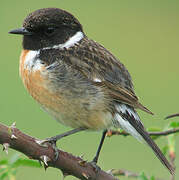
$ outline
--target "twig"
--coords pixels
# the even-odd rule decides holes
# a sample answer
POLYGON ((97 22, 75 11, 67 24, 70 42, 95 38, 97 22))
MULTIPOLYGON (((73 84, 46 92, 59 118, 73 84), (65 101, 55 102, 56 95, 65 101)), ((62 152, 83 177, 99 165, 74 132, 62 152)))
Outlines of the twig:
POLYGON ((122 176, 129 177, 138 178, 139 175, 138 174, 127 170, 121 169, 113 169, 109 171, 111 173, 115 176, 122 176))
POLYGON ((166 117, 165 119, 167 119, 179 116, 179 113, 175 113, 177 114, 173 114, 166 117))
MULTIPOLYGON (((173 167, 175 167, 175 156, 176 158, 175 153, 174 151, 169 151, 169 155, 170 161, 173 167)), ((177 114, 173 114, 166 117, 165 119, 173 118, 174 117, 178 117, 179 115, 179 113, 175 113, 177 114)), ((171 176, 170 180, 174 180, 175 179, 175 175, 171 175, 171 176)))
MULTIPOLYGON (((126 170, 122 169, 114 169, 107 171, 111 173, 115 176, 122 176, 132 178, 138 178, 140 175, 136 173, 126 170)), ((154 178, 157 180, 162 180, 164 179, 154 178)))
MULTIPOLYGON (((175 167, 175 158, 176 158, 175 151, 173 147, 169 145, 169 152, 168 153, 169 153, 169 159, 170 159, 170 162, 172 166, 175 167)), ((170 176, 170 180, 175 180, 175 173, 173 175, 170 176)), ((168 138, 169 139, 169 138, 168 138)), ((169 141, 169 140, 168 141, 169 141)))
MULTIPOLYGON (((174 152, 172 156, 170 152, 169 156, 171 165, 174 167, 175 167, 175 154, 174 152)), ((171 176, 170 180, 175 180, 175 174, 171 175, 171 176)))
POLYGON ((43 162, 45 168, 52 167, 60 169, 63 173, 65 175, 72 175, 82 180, 114 180, 118 179, 112 176, 112 175, 107 173, 102 170, 98 172, 96 172, 93 166, 89 163, 85 161, 80 157, 76 157, 71 154, 68 153, 61 150, 57 150, 59 151, 59 155, 58 159, 54 162, 54 151, 52 147, 48 142, 45 147, 37 143, 37 139, 29 136, 23 133, 15 127, 15 123, 10 127, 8 127, 2 124, 0 124, 0 144, 2 144, 5 151, 8 152, 8 148, 11 148, 23 153, 31 159, 38 160, 43 162))
MULTIPOLYGON (((154 136, 165 136, 179 132, 179 128, 175 128, 168 130, 164 131, 154 132, 149 132, 148 131, 149 135, 154 136)), ((109 136, 109 137, 113 135, 120 135, 127 136, 131 134, 128 134, 128 133, 124 131, 112 130, 113 131, 108 131, 107 136, 109 136)))
MULTIPOLYGON (((58 159, 54 162, 54 151, 50 144, 48 142, 46 147, 41 146, 37 143, 38 139, 29 136, 23 133, 15 127, 15 123, 10 127, 8 127, 2 124, 0 124, 0 142, 3 146, 3 150, 7 153, 9 147, 23 153, 32 159, 41 161, 45 164, 44 165, 45 168, 52 167, 56 168, 61 169, 64 175, 72 175, 80 179, 85 180, 116 180, 116 178, 109 174, 101 170, 97 174, 95 170, 91 165, 91 164, 85 161, 80 157, 76 157, 68 153, 61 150, 58 150, 60 155, 58 159)), ((176 128, 168 130, 159 132, 150 132, 148 133, 152 136, 164 136, 172 134, 179 132, 179 128, 176 128)), ((121 175, 131 177, 138 177, 139 175, 135 173, 125 170, 112 170, 114 175, 121 175)), ((123 131, 109 131, 107 136, 118 135, 128 136, 129 134, 123 131)), ((175 157, 176 156, 170 156, 171 162, 172 160, 174 164, 175 157)), ((174 180, 174 178, 170 180, 174 180)))

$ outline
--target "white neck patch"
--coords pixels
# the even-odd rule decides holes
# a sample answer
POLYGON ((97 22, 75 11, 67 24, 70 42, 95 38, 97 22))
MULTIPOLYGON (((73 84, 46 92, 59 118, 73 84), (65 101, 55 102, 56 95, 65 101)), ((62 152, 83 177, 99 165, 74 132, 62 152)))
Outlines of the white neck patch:
POLYGON ((78 43, 82 38, 83 40, 84 35, 83 32, 79 31, 75 34, 75 35, 69 38, 65 43, 57 45, 55 45, 51 47, 47 47, 43 48, 43 50, 48 49, 60 49, 67 48, 67 49, 75 45, 75 44, 79 44, 78 43))
POLYGON ((35 71, 40 70, 43 65, 41 60, 39 58, 40 50, 51 49, 60 49, 67 48, 67 49, 73 46, 78 43, 82 38, 83 40, 84 34, 80 31, 78 32, 73 36, 68 39, 65 43, 57 45, 55 45, 51 47, 47 47, 34 51, 33 50, 29 51, 26 57, 25 63, 24 64, 24 68, 29 70, 30 71, 35 71))
POLYGON ((42 65, 41 61, 38 57, 40 52, 39 50, 37 51, 29 51, 25 58, 26 58, 24 64, 24 68, 29 70, 30 72, 32 71, 36 71, 41 69, 42 65))

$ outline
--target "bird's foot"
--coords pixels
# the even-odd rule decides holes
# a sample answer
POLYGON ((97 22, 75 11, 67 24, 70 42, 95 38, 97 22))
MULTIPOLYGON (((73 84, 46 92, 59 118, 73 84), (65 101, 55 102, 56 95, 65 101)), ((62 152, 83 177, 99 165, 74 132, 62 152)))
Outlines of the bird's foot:
POLYGON ((50 143, 55 153, 54 160, 55 161, 57 160, 59 156, 59 152, 57 146, 56 147, 56 142, 62 138, 63 138, 72 134, 74 134, 81 131, 86 130, 86 128, 84 128, 80 127, 82 128, 77 128, 66 132, 62 134, 57 135, 50 138, 48 138, 44 140, 36 140, 36 144, 37 142, 40 146, 47 147, 48 147, 49 144, 47 143, 50 143))
POLYGON ((42 140, 36 140, 36 143, 40 145, 40 146, 47 147, 48 147, 48 143, 49 143, 54 151, 54 157, 53 161, 56 161, 57 160, 59 156, 59 152, 57 147, 56 144, 57 139, 53 137, 50 138, 49 138, 42 140))
POLYGON ((97 165, 97 161, 95 157, 90 163, 90 164, 94 169, 96 173, 100 173, 98 172, 102 169, 97 165))

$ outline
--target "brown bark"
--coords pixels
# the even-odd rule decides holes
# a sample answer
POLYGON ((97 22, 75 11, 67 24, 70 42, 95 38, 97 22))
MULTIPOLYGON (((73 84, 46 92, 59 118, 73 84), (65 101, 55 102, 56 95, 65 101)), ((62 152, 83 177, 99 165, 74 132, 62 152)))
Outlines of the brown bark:
POLYGON ((58 159, 54 162, 54 151, 52 147, 48 142, 45 146, 47 147, 40 145, 35 141, 39 140, 35 138, 27 135, 22 132, 13 125, 10 127, 8 127, 2 124, 0 124, 0 144, 2 144, 5 151, 8 151, 8 147, 16 150, 24 154, 30 158, 31 159, 43 161, 45 167, 52 167, 60 169, 63 173, 65 175, 72 175, 80 179, 85 180, 116 180, 116 178, 102 170, 96 172, 96 170, 90 163, 86 162, 80 157, 73 156, 72 154, 59 150, 59 155, 58 159))

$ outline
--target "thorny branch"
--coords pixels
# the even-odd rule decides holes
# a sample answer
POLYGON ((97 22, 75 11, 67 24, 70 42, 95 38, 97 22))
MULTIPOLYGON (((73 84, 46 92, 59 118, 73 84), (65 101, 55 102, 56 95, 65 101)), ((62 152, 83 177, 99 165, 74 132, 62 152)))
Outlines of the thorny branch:
MULTIPOLYGON (((175 167, 175 153, 173 152, 169 152, 169 156, 171 165, 174 167, 175 167)), ((172 176, 171 174, 170 180, 174 180, 175 178, 175 174, 173 174, 172 176)))
MULTIPOLYGON (((174 168, 175 166, 175 157, 176 159, 175 153, 173 149, 171 149, 169 153, 170 162, 173 166, 174 168)), ((179 113, 175 113, 177 114, 173 114, 166 117, 165 119, 167 119, 179 116, 179 113)), ((171 175, 170 180, 174 180, 175 179, 175 175, 171 175)))
MULTIPOLYGON (((139 176, 139 174, 133 172, 123 169, 113 169, 109 171, 109 172, 115 176, 123 176, 131 178, 136 178, 136 180, 139 176)), ((164 179, 156 178, 154 179, 157 180, 162 180, 164 179)))
MULTIPOLYGON (((173 134, 179 132, 179 128, 172 128, 174 129, 164 130, 166 131, 154 132, 148 132, 150 136, 167 136, 171 134, 173 134)), ((118 169, 120 170, 111 170, 111 173, 114 175, 121 175, 129 177, 137 178, 139 175, 135 173, 125 170, 118 169)), ((107 136, 111 137, 113 135, 120 135, 127 136, 131 134, 126 133, 128 132, 117 130, 115 131, 113 130, 109 131, 108 130, 107 136)), ((175 157, 175 152, 170 150, 169 153, 170 162, 173 166, 174 168, 175 166, 175 161, 176 155, 175 157)), ((179 113, 175 113, 177 114, 173 114, 166 117, 165 119, 173 118, 174 117, 178 117, 179 115, 179 113)), ((175 174, 173 174, 172 176, 171 174, 170 180, 174 180, 175 178, 175 174)))
POLYGON ((167 119, 179 116, 179 113, 175 113, 177 114, 173 114, 166 117, 165 119, 167 119))
POLYGON ((15 123, 10 127, 8 127, 2 124, 0 124, 0 142, 3 146, 3 150, 7 152, 8 152, 8 148, 11 148, 23 153, 31 159, 38 160, 43 162, 45 168, 52 167, 60 169, 63 172, 64 176, 68 175, 72 175, 82 180, 114 180, 118 179, 102 170, 101 169, 98 173, 91 164, 85 161, 80 157, 76 157, 71 154, 68 153, 61 150, 57 150, 59 151, 59 155, 58 159, 54 162, 54 151, 52 147, 48 142, 45 147, 41 145, 40 145, 35 141, 40 140, 29 136, 23 133, 15 127, 15 123))
MULTIPOLYGON (((43 162, 45 168, 52 167, 60 169, 64 175, 64 176, 68 175, 72 175, 80 179, 85 180, 116 180, 115 176, 119 175, 129 177, 138 177, 139 175, 135 173, 125 170, 111 170, 107 173, 101 170, 97 173, 95 170, 91 165, 91 164, 85 161, 80 157, 73 156, 73 155, 58 149, 60 155, 56 161, 54 161, 54 150, 48 142, 46 147, 42 146, 37 143, 38 139, 31 137, 23 133, 15 127, 15 124, 9 127, 6 126, 0 123, 0 142, 3 146, 3 150, 7 153, 9 147, 23 153, 31 159, 38 160, 43 162), (113 174, 114 176, 110 175, 113 174)), ((179 128, 176 128, 168 130, 159 132, 149 132, 149 135, 154 136, 165 136, 179 132, 179 128)), ((119 135, 128 136, 129 134, 123 131, 109 131, 107 135, 110 136, 115 135, 119 135)), ((174 164, 175 155, 169 158, 174 164)), ((179 114, 175 114, 167 117, 168 118, 179 116, 179 114)))
MULTIPOLYGON (((169 130, 157 132, 149 132, 148 131, 149 135, 154 136, 165 136, 179 132, 179 128, 174 128, 169 130)), ((107 133, 108 136, 116 135, 120 135, 127 136, 131 134, 128 134, 128 133, 124 131, 112 130, 113 131, 108 131, 108 135, 107 133)))
MULTIPOLYGON (((151 132, 147 132, 150 134, 148 135, 155 136, 165 136, 179 132, 179 128, 172 128, 174 129, 170 129, 165 131, 151 132)), ((121 135, 126 136, 130 135, 130 134, 124 131, 114 130, 110 131, 108 131, 107 136, 109 136, 109 137, 113 135, 121 135)), ((175 113, 177 114, 173 114, 166 117, 165 119, 173 118, 174 117, 178 117, 179 115, 179 113, 175 113)))

